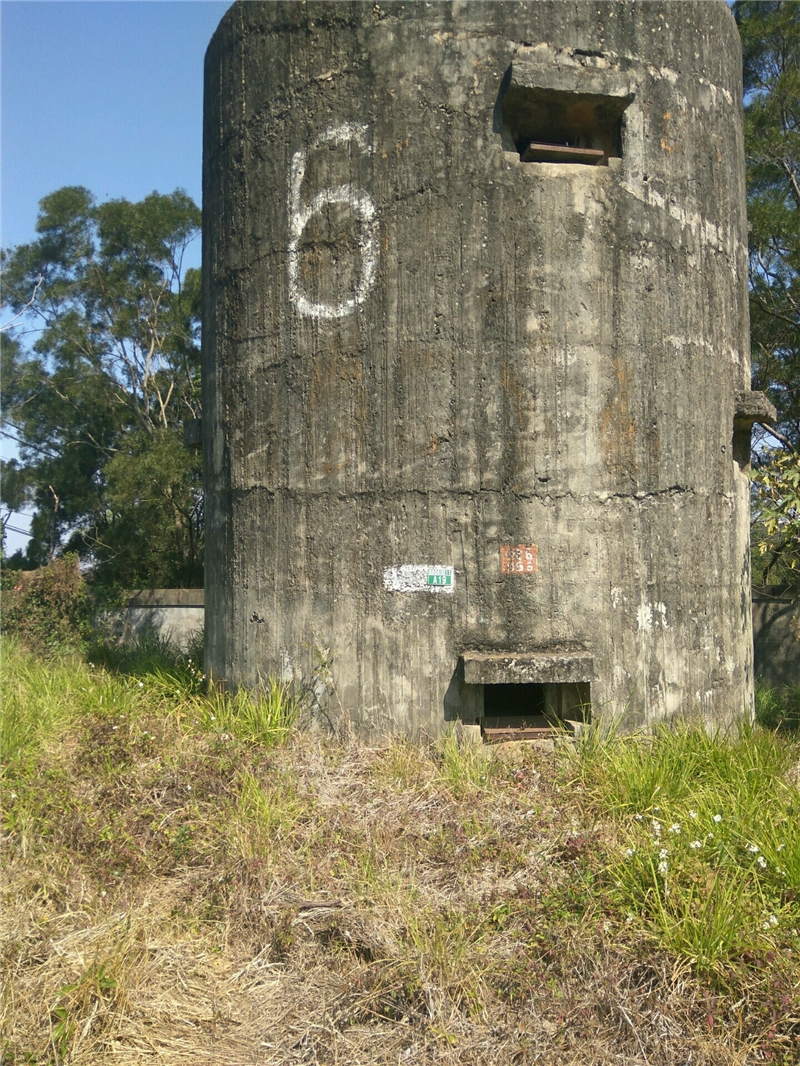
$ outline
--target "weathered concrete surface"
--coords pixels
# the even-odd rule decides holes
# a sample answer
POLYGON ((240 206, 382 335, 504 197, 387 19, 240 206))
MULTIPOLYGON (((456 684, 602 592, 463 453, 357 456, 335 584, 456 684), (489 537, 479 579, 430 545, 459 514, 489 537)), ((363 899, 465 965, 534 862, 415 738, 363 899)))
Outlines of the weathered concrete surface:
POLYGON ((594 676, 594 664, 592 656, 584 651, 554 650, 544 653, 507 655, 502 653, 466 652, 462 657, 464 664, 464 683, 469 684, 500 684, 504 683, 527 684, 561 684, 579 682, 591 682, 594 676))
POLYGON ((800 685, 800 598, 795 591, 779 586, 762 586, 753 588, 753 608, 755 667, 755 676, 766 685, 778 688, 787 685, 800 685))
POLYGON ((722 723, 752 705, 747 479, 734 458, 733 427, 738 397, 749 389, 745 205, 739 42, 732 16, 722 0, 696 3, 235 3, 209 46, 206 62, 204 177, 204 451, 207 491, 207 666, 219 677, 250 686, 271 669, 336 687, 329 713, 343 707, 365 737, 439 730, 471 703, 458 658, 463 652, 541 652, 567 643, 591 654, 593 713, 621 716, 628 727, 692 711, 722 723), (601 122, 602 166, 520 161, 515 140, 560 106, 564 123, 601 122), (506 569, 502 547, 516 550, 519 570, 506 569))

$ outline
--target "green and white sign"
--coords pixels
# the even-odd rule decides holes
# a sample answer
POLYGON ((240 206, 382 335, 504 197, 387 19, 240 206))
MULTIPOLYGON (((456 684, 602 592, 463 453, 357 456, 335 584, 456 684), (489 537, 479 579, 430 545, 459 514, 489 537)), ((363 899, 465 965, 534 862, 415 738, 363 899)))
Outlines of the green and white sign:
POLYGON ((405 564, 384 569, 383 577, 385 589, 390 592, 416 592, 453 593, 455 576, 453 567, 437 565, 405 564))
POLYGON ((427 574, 427 582, 428 586, 445 587, 453 585, 453 573, 452 568, 438 568, 435 570, 429 570, 427 574))

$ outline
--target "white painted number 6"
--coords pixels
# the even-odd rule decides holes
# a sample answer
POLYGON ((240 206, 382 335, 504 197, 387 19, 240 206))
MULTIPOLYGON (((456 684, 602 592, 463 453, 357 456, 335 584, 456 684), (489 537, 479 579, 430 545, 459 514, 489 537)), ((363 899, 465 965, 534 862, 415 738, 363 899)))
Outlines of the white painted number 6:
MULTIPOLYGON (((346 184, 324 188, 318 192, 303 207, 300 194, 306 167, 307 152, 299 149, 291 158, 288 209, 289 230, 288 259, 289 297, 299 313, 312 318, 327 319, 342 318, 352 313, 364 301, 375 283, 379 251, 376 209, 374 202, 367 192, 351 184, 346 184), (320 211, 327 204, 346 204, 360 221, 358 240, 361 260, 360 276, 353 296, 337 304, 311 302, 301 291, 299 279, 299 242, 305 228, 312 216, 320 211)), ((324 144, 342 144, 353 140, 365 154, 372 151, 367 141, 368 126, 347 123, 325 131, 312 142, 309 150, 314 150, 324 144)))

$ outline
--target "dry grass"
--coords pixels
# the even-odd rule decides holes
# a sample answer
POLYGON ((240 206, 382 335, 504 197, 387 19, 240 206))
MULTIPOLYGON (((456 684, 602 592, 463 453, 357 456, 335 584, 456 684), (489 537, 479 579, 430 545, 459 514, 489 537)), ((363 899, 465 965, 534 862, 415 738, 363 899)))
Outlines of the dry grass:
POLYGON ((788 959, 750 960, 720 978, 704 977, 625 921, 604 881, 618 833, 577 779, 569 758, 528 750, 510 763, 459 752, 453 741, 423 749, 398 741, 380 750, 298 734, 279 746, 236 739, 189 688, 149 687, 133 679, 87 676, 83 709, 59 719, 59 730, 7 768, 4 795, 5 853, 2 920, 5 982, 2 1014, 3 1064, 253 1064, 541 1066, 748 1066, 759 1062, 794 1063, 800 1059, 796 970, 788 959), (117 683, 124 717, 108 694, 117 683))

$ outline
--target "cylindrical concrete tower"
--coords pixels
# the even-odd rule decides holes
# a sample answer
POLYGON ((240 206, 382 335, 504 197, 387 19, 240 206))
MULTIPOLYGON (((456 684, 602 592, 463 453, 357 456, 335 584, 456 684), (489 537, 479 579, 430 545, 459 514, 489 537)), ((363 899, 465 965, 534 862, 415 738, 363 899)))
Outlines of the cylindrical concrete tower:
POLYGON ((329 716, 347 714, 362 736, 439 731, 454 718, 489 729, 542 727, 551 716, 620 715, 626 729, 694 711, 720 723, 748 710, 753 698, 748 536, 749 427, 763 412, 749 390, 745 200, 739 40, 724 0, 689 2, 236 3, 225 15, 206 58, 204 193, 204 444, 206 471, 206 664, 218 680, 251 686, 271 672, 303 681, 329 716))

